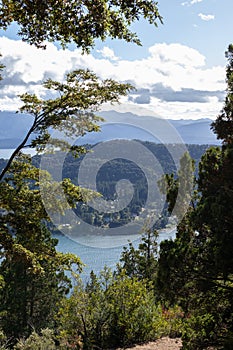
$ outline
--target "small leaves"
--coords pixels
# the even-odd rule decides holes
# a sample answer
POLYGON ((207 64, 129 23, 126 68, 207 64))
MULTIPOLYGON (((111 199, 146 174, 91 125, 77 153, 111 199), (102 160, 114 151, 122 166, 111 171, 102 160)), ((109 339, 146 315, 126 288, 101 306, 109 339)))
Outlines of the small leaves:
MULTIPOLYGON (((4 318, 1 313, 1 323, 7 336, 15 340, 20 336, 26 336, 32 332, 31 323, 34 328, 39 330, 43 327, 48 325, 57 307, 57 303, 68 293, 71 287, 71 282, 65 271, 80 273, 82 268, 80 258, 73 254, 64 254, 56 251, 57 240, 53 238, 45 225, 50 220, 44 208, 39 189, 39 170, 33 166, 28 156, 20 156, 12 164, 11 170, 0 184, 0 204, 1 208, 0 223, 0 247, 1 253, 0 276, 2 276, 0 299, 1 308, 4 312, 4 318)), ((52 187, 60 189, 61 184, 52 180, 50 174, 41 170, 41 177, 50 194, 52 187)), ((82 192, 68 181, 64 181, 70 200, 74 197, 74 201, 82 197, 82 192)), ((59 197, 53 200, 54 211, 58 212, 66 209, 67 203, 63 203, 59 197)))
POLYGON ((66 81, 62 83, 49 79, 44 83, 44 87, 55 93, 55 98, 44 100, 39 98, 34 94, 31 95, 27 93, 20 96, 24 105, 20 108, 20 112, 30 114, 34 117, 32 124, 24 139, 14 152, 0 175, 0 182, 5 174, 14 158, 23 148, 27 146, 35 148, 40 152, 47 150, 50 152, 58 148, 63 151, 74 150, 75 148, 65 139, 72 138, 76 138, 84 135, 88 132, 95 131, 99 131, 100 129, 97 123, 104 120, 96 115, 102 104, 107 102, 114 103, 119 102, 120 97, 126 95, 133 87, 129 84, 121 84, 111 79, 101 80, 92 71, 79 69, 67 74, 66 81), (60 139, 50 138, 50 135, 55 129, 62 133, 60 139), (28 141, 31 135, 36 135, 32 141, 28 141))
POLYGON ((83 70, 79 69, 67 74, 66 78, 66 82, 62 83, 49 79, 43 84, 45 88, 54 91, 58 97, 53 99, 43 100, 39 99, 36 95, 25 94, 21 95, 21 99, 24 103, 19 112, 28 113, 34 116, 34 122, 30 132, 38 135, 31 143, 31 147, 36 147, 38 151, 44 151, 47 145, 51 150, 58 146, 63 151, 67 150, 70 146, 66 141, 50 139, 50 132, 51 128, 61 130, 67 137, 76 137, 83 136, 86 132, 99 131, 99 126, 95 123, 104 120, 94 114, 104 102, 118 102, 120 97, 126 95, 133 87, 129 84, 121 84, 111 79, 107 79, 102 81, 92 72, 88 70, 83 70))
POLYGON ((44 41, 59 41, 64 48, 70 43, 73 42, 85 52, 89 52, 94 45, 96 39, 100 39, 103 41, 108 37, 122 39, 128 42, 133 42, 140 45, 140 41, 135 33, 131 32, 129 28, 131 24, 143 17, 149 21, 149 23, 157 26, 157 22, 163 22, 158 10, 157 2, 153 0, 142 1, 128 0, 124 1, 108 0, 96 0, 70 1, 58 0, 54 2, 53 0, 42 1, 28 1, 2 0, 0 8, 0 28, 6 29, 13 21, 17 22, 20 28, 18 34, 22 36, 23 40, 42 48, 46 48, 44 41))
POLYGON ((66 198, 68 202, 71 206, 75 207, 77 202, 87 202, 96 197, 98 197, 101 195, 96 192, 88 189, 82 188, 73 184, 70 179, 63 179, 62 184, 62 190, 63 188, 65 195, 66 193, 66 198))

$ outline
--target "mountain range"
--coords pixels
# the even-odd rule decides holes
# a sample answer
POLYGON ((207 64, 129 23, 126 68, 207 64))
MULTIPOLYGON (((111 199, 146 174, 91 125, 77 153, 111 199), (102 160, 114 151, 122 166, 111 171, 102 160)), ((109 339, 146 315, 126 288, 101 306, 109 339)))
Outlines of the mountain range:
MULTIPOLYGON (((78 138, 75 142, 77 144, 95 144, 99 142, 107 141, 115 139, 134 139, 159 143, 180 143, 180 141, 187 144, 220 144, 210 127, 213 120, 204 118, 196 120, 185 119, 173 120, 159 118, 151 116, 141 116, 131 113, 121 113, 114 111, 105 111, 98 114, 105 119, 105 122, 101 122, 101 132, 96 133, 92 132, 87 134, 83 137, 78 138)), ((5 111, 0 111, 0 149, 7 149, 14 148, 19 144, 30 127, 33 118, 29 115, 5 111)))

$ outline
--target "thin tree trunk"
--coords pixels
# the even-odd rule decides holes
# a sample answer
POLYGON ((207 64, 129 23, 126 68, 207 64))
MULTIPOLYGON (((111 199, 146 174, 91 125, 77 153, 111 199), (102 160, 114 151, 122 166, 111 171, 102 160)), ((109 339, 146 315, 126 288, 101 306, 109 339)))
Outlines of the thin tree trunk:
POLYGON ((36 119, 35 119, 33 124, 27 133, 24 139, 18 146, 14 151, 8 161, 6 165, 2 171, 0 175, 0 180, 1 182, 3 178, 6 173, 9 169, 12 163, 15 158, 24 147, 26 144, 30 136, 33 132, 36 125, 36 119))

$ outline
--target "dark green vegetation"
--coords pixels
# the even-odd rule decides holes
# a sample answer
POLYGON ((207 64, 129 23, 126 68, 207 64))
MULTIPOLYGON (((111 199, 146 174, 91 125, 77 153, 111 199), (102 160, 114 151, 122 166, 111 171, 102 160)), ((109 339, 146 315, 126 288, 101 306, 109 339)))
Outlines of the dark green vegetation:
MULTIPOLYGON (((103 195, 106 200, 114 200, 116 197, 116 185, 119 180, 126 179, 130 181, 134 187, 134 194, 130 204, 120 211, 115 213, 103 213, 93 209, 84 203, 80 202, 74 210, 78 217, 90 224, 97 227, 101 226, 110 228, 122 226, 132 221, 135 217, 139 215, 147 200, 148 192, 148 184, 145 175, 138 165, 132 162, 124 159, 119 158, 107 162, 100 168, 96 180, 97 191, 103 195)), ((175 173, 176 175, 177 170, 171 155, 168 150, 170 148, 165 145, 141 141, 142 145, 148 148, 155 156, 161 166, 164 173, 175 173)), ((79 158, 74 158, 70 152, 65 159, 63 167, 63 177, 71 179, 74 184, 78 185, 78 180, 79 168, 84 156, 81 155, 79 158)), ((187 149, 197 165, 208 146, 207 145, 187 145, 187 149)), ((155 223, 155 229, 163 228, 168 223, 168 219, 170 215, 165 204, 161 217, 155 223)), ((51 155, 50 160, 54 173, 59 173, 60 164, 53 159, 51 155)), ((150 171, 154 173, 154 185, 155 187, 158 177, 157 171, 152 163, 150 171)), ((40 167, 40 155, 33 157, 33 164, 40 167)), ((182 146, 175 144, 172 147, 178 151, 182 146)), ((86 145, 85 148, 90 149, 95 146, 86 145)), ((86 171, 92 171, 92 165, 90 165, 90 170, 87 169, 86 171)), ((94 160, 98 163, 98 158, 94 160)), ((63 222, 61 216, 61 223, 63 222)))
MULTIPOLYGON (((86 205, 79 204, 75 210, 80 217, 85 221, 96 226, 104 226, 108 225, 110 228, 124 225, 132 221, 135 217, 139 216, 147 201, 148 193, 148 185, 146 177, 142 170, 133 162, 122 159, 115 159, 104 164, 100 170, 96 179, 97 189, 107 200, 114 200, 116 195, 116 185, 119 180, 126 179, 130 181, 134 187, 134 194, 130 204, 117 213, 109 214, 102 214, 90 208, 86 205)), ((176 167, 170 153, 165 145, 150 143, 152 142, 141 142, 146 147, 153 153, 160 164, 164 173, 176 172, 176 167)), ((64 163, 64 176, 71 178, 74 183, 76 183, 75 175, 77 177, 79 162, 83 159, 77 160, 77 166, 74 167, 74 161, 71 159, 64 163), (72 169, 76 171, 72 174, 72 169)), ((208 146, 204 145, 200 146, 196 145, 189 145, 188 147, 190 154, 192 154, 196 161, 198 163, 202 155, 208 146)), ((161 214, 162 214, 156 221, 154 227, 156 229, 162 228, 168 223, 169 215, 166 204, 161 214)), ((150 171, 154 173, 154 185, 156 188, 156 183, 158 179, 157 170, 152 166, 150 171)), ((152 211, 157 209, 155 202, 152 211)), ((180 145, 174 145, 173 147, 178 149, 180 145)))
MULTIPOLYGON (((31 159, 18 153, 26 144, 27 136, 5 168, 5 176, 0 183, 0 251, 1 255, 0 274, 0 348, 31 349, 109 349, 158 338, 163 335, 182 336, 184 349, 206 349, 211 346, 217 349, 229 350, 233 348, 233 256, 232 252, 233 236, 233 142, 233 46, 229 46, 227 53, 227 95, 223 109, 212 126, 219 139, 223 141, 222 147, 213 147, 206 151, 199 164, 199 171, 192 187, 191 196, 185 194, 191 183, 185 182, 184 170, 195 175, 194 163, 189 155, 185 153, 181 161, 183 166, 178 174, 168 174, 160 181, 161 191, 166 189, 169 212, 176 206, 176 215, 180 218, 175 241, 163 241, 158 252, 157 241, 157 232, 146 228, 138 249, 131 245, 123 250, 119 265, 113 274, 107 268, 98 276, 91 274, 89 284, 83 285, 79 277, 81 266, 79 258, 71 254, 61 254, 56 251, 56 242, 44 224, 49 218, 44 209, 39 190, 38 169, 31 164, 31 159), (73 289, 70 293, 71 283, 65 271, 73 271, 74 276, 73 289), (184 217, 179 216, 187 202, 190 206, 184 217)), ((44 38, 61 40, 65 44, 80 37, 81 43, 75 43, 87 50, 95 38, 108 35, 134 41, 127 30, 129 24, 142 14, 152 23, 158 16, 156 3, 149 1, 103 2, 82 2, 80 17, 71 16, 79 1, 56 1, 56 6, 50 1, 1 1, 1 25, 6 26, 15 19, 21 27, 22 34, 26 40, 39 46, 44 38), (98 20, 100 11, 106 10, 106 22, 98 20), (72 22, 67 29, 64 19, 68 15, 72 22), (111 33, 111 18, 116 19, 111 33), (104 30, 98 32, 101 22, 104 30), (50 26, 44 26, 46 18, 50 26), (56 22, 59 12, 61 21, 56 22), (95 27, 88 27, 93 22, 95 27)), ((67 81, 63 84, 48 80, 46 87, 61 91, 60 97, 44 101, 27 94, 22 97, 25 104, 22 110, 34 116, 33 131, 37 131, 38 137, 32 145, 43 148, 48 139, 48 127, 63 127, 66 120, 67 133, 72 133, 72 122, 79 126, 78 131, 80 135, 96 128, 94 111, 102 102, 118 100, 119 96, 126 93, 130 87, 113 82, 100 82, 94 74, 84 71, 77 71, 67 76, 67 81), (88 86, 95 92, 87 96, 88 86), (78 100, 71 99, 76 93, 80 95, 78 100), (85 112, 86 107, 91 109, 91 115, 85 112)), ((77 201, 84 201, 94 194, 83 190, 65 178, 60 185, 44 171, 43 176, 43 186, 47 186, 48 200, 53 210, 61 213, 66 210, 66 205, 58 196, 57 201, 49 201, 51 186, 59 191, 60 186, 66 191, 69 204, 74 206, 77 201)), ((56 141, 54 146, 69 147, 56 141)))
MULTIPOLYGON (((132 221, 135 217, 139 215, 147 200, 148 190, 148 186, 146 178, 142 170, 135 163, 122 159, 115 159, 104 164, 99 171, 96 181, 97 185, 97 191, 103 195, 106 200, 114 200, 116 195, 116 185, 119 180, 123 179, 127 179, 134 185, 134 195, 129 205, 119 212, 115 213, 101 213, 82 202, 78 203, 74 210, 78 217, 90 224, 97 227, 118 227, 132 221)), ((177 175, 176 167, 167 146, 165 145, 141 141, 143 145, 149 149, 155 156, 161 166, 164 173, 173 173, 177 175)), ((78 185, 78 178, 79 168, 84 156, 82 155, 78 158, 73 157, 71 152, 66 157, 63 167, 63 178, 69 178, 76 185, 78 185)), ((187 145, 187 149, 190 155, 195 161, 197 166, 203 154, 209 146, 207 145, 187 145)), ((165 205, 160 218, 156 220, 154 228, 157 229, 165 227, 168 222, 170 215, 167 209, 167 205, 165 205)), ((59 172, 60 164, 55 160, 51 154, 50 161, 55 174, 59 172)), ((33 165, 39 168, 41 156, 34 156, 32 160, 33 165)), ((154 186, 156 186, 157 179, 156 170, 152 165, 151 170, 154 174, 154 186)), ((0 158, 0 170, 3 169, 7 161, 0 158)), ((181 147, 176 143, 173 147, 178 150, 181 147)), ((84 145, 87 150, 95 146, 84 145)), ((61 225, 63 222, 61 215, 61 225)))
MULTIPOLYGON (((217 135, 223 142, 222 148, 212 147, 203 156, 199 166, 199 175, 193 195, 194 206, 190 206, 189 210, 177 228, 177 238, 173 241, 162 242, 160 253, 157 283, 158 283, 158 292, 166 305, 180 305, 185 315, 183 333, 183 349, 203 349, 212 345, 219 349, 233 349, 233 343, 233 303, 233 255, 232 251, 233 241, 233 205, 233 162, 232 127, 233 123, 232 114, 233 108, 232 104, 233 72, 233 46, 229 46, 227 53, 228 62, 227 71, 227 94, 224 107, 212 126, 217 135)), ((170 199, 172 199, 175 188, 171 186, 170 199)))

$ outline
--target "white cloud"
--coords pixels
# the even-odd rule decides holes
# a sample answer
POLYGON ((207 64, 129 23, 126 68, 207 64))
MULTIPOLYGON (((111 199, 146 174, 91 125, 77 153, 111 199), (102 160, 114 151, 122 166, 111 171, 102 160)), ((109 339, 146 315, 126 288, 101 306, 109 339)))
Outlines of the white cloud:
POLYGON ((213 15, 208 14, 210 15, 204 15, 206 14, 199 13, 198 15, 202 20, 207 21, 214 20, 215 18, 215 16, 213 15))
POLYGON ((202 2, 204 0, 193 0, 189 1, 186 1, 181 3, 182 6, 191 6, 198 3, 202 2))
POLYGON ((204 0, 192 0, 190 3, 191 5, 202 2, 204 0))
POLYGON ((99 50, 96 51, 100 53, 101 53, 101 54, 103 58, 107 58, 114 61, 119 59, 115 54, 113 50, 110 48, 105 46, 103 49, 99 50))
MULTIPOLYGON (((89 68, 102 78, 112 78, 122 82, 129 81, 137 88, 144 91, 135 102, 133 94, 130 100, 126 97, 122 98, 122 102, 130 108, 140 109, 139 103, 146 102, 143 107, 165 117, 174 118, 180 117, 185 118, 215 117, 222 105, 218 98, 219 92, 225 90, 225 68, 220 66, 207 68, 205 64, 205 57, 195 49, 177 43, 169 44, 156 44, 150 47, 146 58, 131 61, 122 59, 114 60, 115 54, 110 48, 101 50, 105 57, 96 58, 92 55, 82 55, 79 49, 73 51, 57 49, 53 44, 49 43, 46 50, 40 50, 26 43, 5 38, 0 38, 0 51, 3 55, 2 60, 6 67, 4 74, 4 78, 1 82, 0 99, 1 110, 17 110, 20 102, 18 95, 25 92, 35 93, 42 97, 46 96, 46 91, 41 86, 42 81, 50 77, 55 80, 62 80, 67 72, 79 68, 89 68), (161 87, 160 91, 155 91, 157 87, 161 87), (217 97, 214 99, 215 91, 217 97), (178 101, 175 100, 178 95, 178 101)), ((111 105, 104 108, 114 109, 111 105)))

